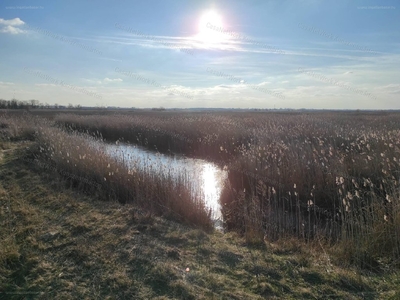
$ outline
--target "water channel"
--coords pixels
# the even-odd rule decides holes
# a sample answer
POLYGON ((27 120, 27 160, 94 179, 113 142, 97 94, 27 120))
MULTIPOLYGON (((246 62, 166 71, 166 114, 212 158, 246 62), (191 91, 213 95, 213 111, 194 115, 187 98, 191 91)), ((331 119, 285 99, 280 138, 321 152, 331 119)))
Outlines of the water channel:
POLYGON ((183 174, 190 182, 193 193, 201 194, 205 202, 207 208, 212 209, 212 217, 216 227, 220 227, 222 224, 221 210, 219 200, 223 185, 227 177, 227 172, 223 170, 216 165, 201 159, 188 158, 178 155, 166 155, 144 149, 145 148, 134 145, 122 144, 106 144, 105 150, 108 155, 121 161, 128 165, 128 167, 144 168, 149 169, 156 174, 162 174, 162 172, 169 172, 173 177, 177 178, 183 174))

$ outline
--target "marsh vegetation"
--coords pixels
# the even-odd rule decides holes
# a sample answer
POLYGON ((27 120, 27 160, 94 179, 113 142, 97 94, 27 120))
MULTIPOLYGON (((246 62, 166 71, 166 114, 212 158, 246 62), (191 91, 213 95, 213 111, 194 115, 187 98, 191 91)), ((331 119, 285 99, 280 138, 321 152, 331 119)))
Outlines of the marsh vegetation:
MULTIPOLYGON (((394 112, 318 112, 313 113, 283 112, 210 112, 182 113, 167 111, 139 111, 129 114, 59 114, 46 119, 31 116, 23 121, 3 121, 10 135, 17 136, 18 130, 36 140, 35 158, 102 186, 97 192, 124 203, 135 203, 157 215, 163 215, 211 231, 211 211, 205 206, 204 195, 193 193, 193 185, 182 170, 182 176, 173 176, 167 172, 155 176, 151 170, 152 163, 147 164, 147 170, 135 165, 135 157, 128 164, 106 153, 105 149, 90 147, 91 142, 131 143, 163 155, 177 155, 204 160, 216 165, 227 174, 219 199, 225 231, 235 231, 244 237, 249 244, 256 244, 294 238, 302 241, 322 243, 336 250, 343 263, 373 269, 383 260, 387 263, 398 265, 400 253, 400 209, 399 205, 400 135, 400 115, 394 112)), ((94 187, 76 179, 71 181, 80 188, 91 191, 94 187)))

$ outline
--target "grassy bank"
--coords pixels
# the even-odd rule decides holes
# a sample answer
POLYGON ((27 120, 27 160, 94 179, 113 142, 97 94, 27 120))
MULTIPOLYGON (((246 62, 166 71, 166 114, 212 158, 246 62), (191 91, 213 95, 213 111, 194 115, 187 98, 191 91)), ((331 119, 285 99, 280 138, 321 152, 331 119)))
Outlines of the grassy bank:
POLYGON ((148 214, 143 209, 131 204, 123 205, 115 201, 106 201, 98 195, 86 195, 62 175, 39 164, 24 161, 33 145, 32 142, 7 142, 7 149, 1 151, 0 168, 0 239, 0 299, 132 299, 333 299, 398 299, 400 279, 396 270, 384 269, 379 273, 341 267, 339 259, 330 249, 318 243, 306 245, 296 239, 282 239, 277 243, 266 243, 258 248, 248 246, 243 238, 233 233, 223 235, 217 232, 208 234, 203 231, 148 214))

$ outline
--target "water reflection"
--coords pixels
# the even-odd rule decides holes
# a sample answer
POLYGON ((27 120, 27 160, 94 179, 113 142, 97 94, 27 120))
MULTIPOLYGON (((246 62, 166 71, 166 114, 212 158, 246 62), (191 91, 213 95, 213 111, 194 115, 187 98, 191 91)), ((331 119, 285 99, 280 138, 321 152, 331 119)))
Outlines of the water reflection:
POLYGON ((192 189, 194 194, 201 194, 207 207, 212 210, 212 215, 217 227, 221 226, 221 211, 219 199, 223 183, 227 176, 226 172, 215 165, 204 160, 187 158, 180 156, 169 156, 149 151, 143 148, 133 145, 121 144, 117 145, 113 144, 106 144, 105 149, 106 153, 114 158, 124 162, 128 166, 132 168, 140 168, 149 170, 156 175, 164 175, 168 174, 175 178, 184 176, 188 184, 192 189))

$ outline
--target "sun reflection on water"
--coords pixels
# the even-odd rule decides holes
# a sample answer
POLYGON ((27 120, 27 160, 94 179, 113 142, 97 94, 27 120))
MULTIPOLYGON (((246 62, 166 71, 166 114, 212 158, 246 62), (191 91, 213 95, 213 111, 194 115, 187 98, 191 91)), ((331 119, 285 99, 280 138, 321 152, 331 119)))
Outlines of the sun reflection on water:
POLYGON ((221 227, 222 216, 219 201, 224 182, 227 176, 227 172, 221 169, 217 166, 204 160, 179 157, 173 157, 157 153, 154 153, 136 146, 123 144, 116 145, 108 144, 104 144, 106 151, 110 156, 120 159, 126 164, 131 167, 131 171, 142 168, 151 172, 154 176, 165 175, 174 177, 184 179, 190 187, 195 195, 201 195, 207 208, 211 209, 212 213, 212 217, 216 224, 216 228, 221 227))
POLYGON ((203 164, 201 177, 202 179, 202 190, 204 194, 205 201, 207 206, 212 209, 213 213, 213 218, 217 219, 221 218, 221 208, 219 203, 219 199, 221 191, 224 178, 224 173, 215 166, 209 163, 203 164))

